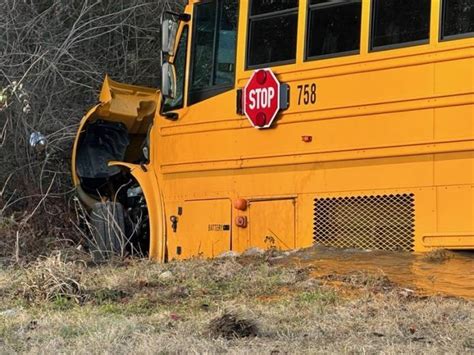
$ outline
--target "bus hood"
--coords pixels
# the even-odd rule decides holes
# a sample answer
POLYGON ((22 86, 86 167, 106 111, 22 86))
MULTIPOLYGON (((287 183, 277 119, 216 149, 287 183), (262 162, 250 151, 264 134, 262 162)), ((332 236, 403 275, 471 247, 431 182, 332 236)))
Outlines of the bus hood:
MULTIPOLYGON (((113 81, 106 75, 99 97, 100 104, 96 113, 102 118, 113 121, 120 121, 126 124, 130 129, 137 122, 141 122, 145 119, 154 115, 160 100, 160 91, 156 89, 120 83, 113 81)), ((133 130, 129 133, 135 133, 133 130)))
POLYGON ((121 123, 126 127, 128 134, 146 134, 156 114, 156 110, 160 107, 161 101, 160 91, 156 89, 120 83, 112 80, 106 75, 99 97, 99 103, 88 111, 81 121, 76 136, 72 153, 72 174, 74 186, 78 187, 80 183, 77 173, 76 159, 81 136, 88 124, 100 120, 121 123))

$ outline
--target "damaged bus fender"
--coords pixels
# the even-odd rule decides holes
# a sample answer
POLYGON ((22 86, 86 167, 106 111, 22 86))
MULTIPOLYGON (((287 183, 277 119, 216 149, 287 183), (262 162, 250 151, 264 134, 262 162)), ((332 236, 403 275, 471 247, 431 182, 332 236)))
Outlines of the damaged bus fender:
POLYGON ((165 240, 164 211, 159 185, 153 167, 148 167, 153 155, 150 145, 150 136, 157 109, 161 103, 161 95, 159 90, 115 82, 106 76, 99 98, 101 102, 93 107, 81 120, 72 153, 72 179, 79 198, 90 213, 91 221, 99 224, 99 228, 92 222, 93 231, 96 243, 90 243, 92 249, 107 246, 111 246, 111 251, 116 252, 120 243, 120 252, 147 254, 155 260, 164 261, 165 240), (109 218, 113 212, 112 224, 109 218), (98 217, 97 211, 102 212, 98 217))
POLYGON ((119 166, 128 169, 130 173, 138 182, 144 193, 149 215, 155 217, 150 219, 150 238, 149 257, 154 260, 161 262, 165 261, 166 236, 164 207, 162 195, 158 182, 152 170, 140 165, 130 164, 121 162, 111 161, 108 166, 119 166))

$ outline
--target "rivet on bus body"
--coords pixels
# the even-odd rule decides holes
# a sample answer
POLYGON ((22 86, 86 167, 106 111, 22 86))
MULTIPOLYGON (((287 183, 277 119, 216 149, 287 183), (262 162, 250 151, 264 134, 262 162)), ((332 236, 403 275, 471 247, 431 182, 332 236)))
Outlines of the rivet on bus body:
POLYGON ((259 112, 256 117, 256 125, 260 127, 261 127, 265 126, 266 122, 266 117, 265 113, 261 112, 259 112))
POLYGON ((261 85, 262 85, 266 82, 267 76, 267 74, 265 70, 259 70, 256 75, 257 75, 257 82, 261 85))
POLYGON ((302 141, 306 143, 311 143, 313 139, 313 137, 311 136, 302 136, 302 141))
POLYGON ((233 203, 234 208, 241 211, 245 211, 247 208, 248 203, 246 199, 239 198, 234 200, 233 203))
POLYGON ((246 228, 248 224, 248 220, 246 216, 237 216, 235 220, 235 222, 236 226, 242 228, 246 228))

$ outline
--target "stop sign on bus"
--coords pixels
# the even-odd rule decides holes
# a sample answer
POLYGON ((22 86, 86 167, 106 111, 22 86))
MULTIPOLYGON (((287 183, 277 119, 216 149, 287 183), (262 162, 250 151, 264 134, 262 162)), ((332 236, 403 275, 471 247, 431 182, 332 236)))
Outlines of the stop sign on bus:
POLYGON ((280 84, 271 69, 261 69, 254 72, 243 91, 243 111, 251 123, 255 128, 269 128, 274 120, 280 108, 280 84))

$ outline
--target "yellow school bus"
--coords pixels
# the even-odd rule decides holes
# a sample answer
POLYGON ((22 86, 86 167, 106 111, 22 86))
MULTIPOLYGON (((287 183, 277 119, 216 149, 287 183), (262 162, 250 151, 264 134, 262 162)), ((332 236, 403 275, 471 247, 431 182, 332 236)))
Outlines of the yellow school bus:
POLYGON ((214 257, 228 251, 241 252, 251 247, 286 249, 306 247, 316 244, 332 247, 416 251, 426 251, 433 248, 474 249, 474 6, 471 0, 190 0, 182 13, 163 13, 163 82, 160 90, 117 83, 106 77, 99 102, 82 120, 74 146, 72 165, 73 181, 82 202, 94 213, 113 210, 113 223, 121 233, 101 232, 102 245, 113 244, 117 234, 125 235, 127 243, 139 243, 153 259, 161 261, 199 256, 214 257), (255 111, 255 95, 248 88, 274 77, 272 92, 261 104, 270 104, 273 110, 269 115, 255 111))

